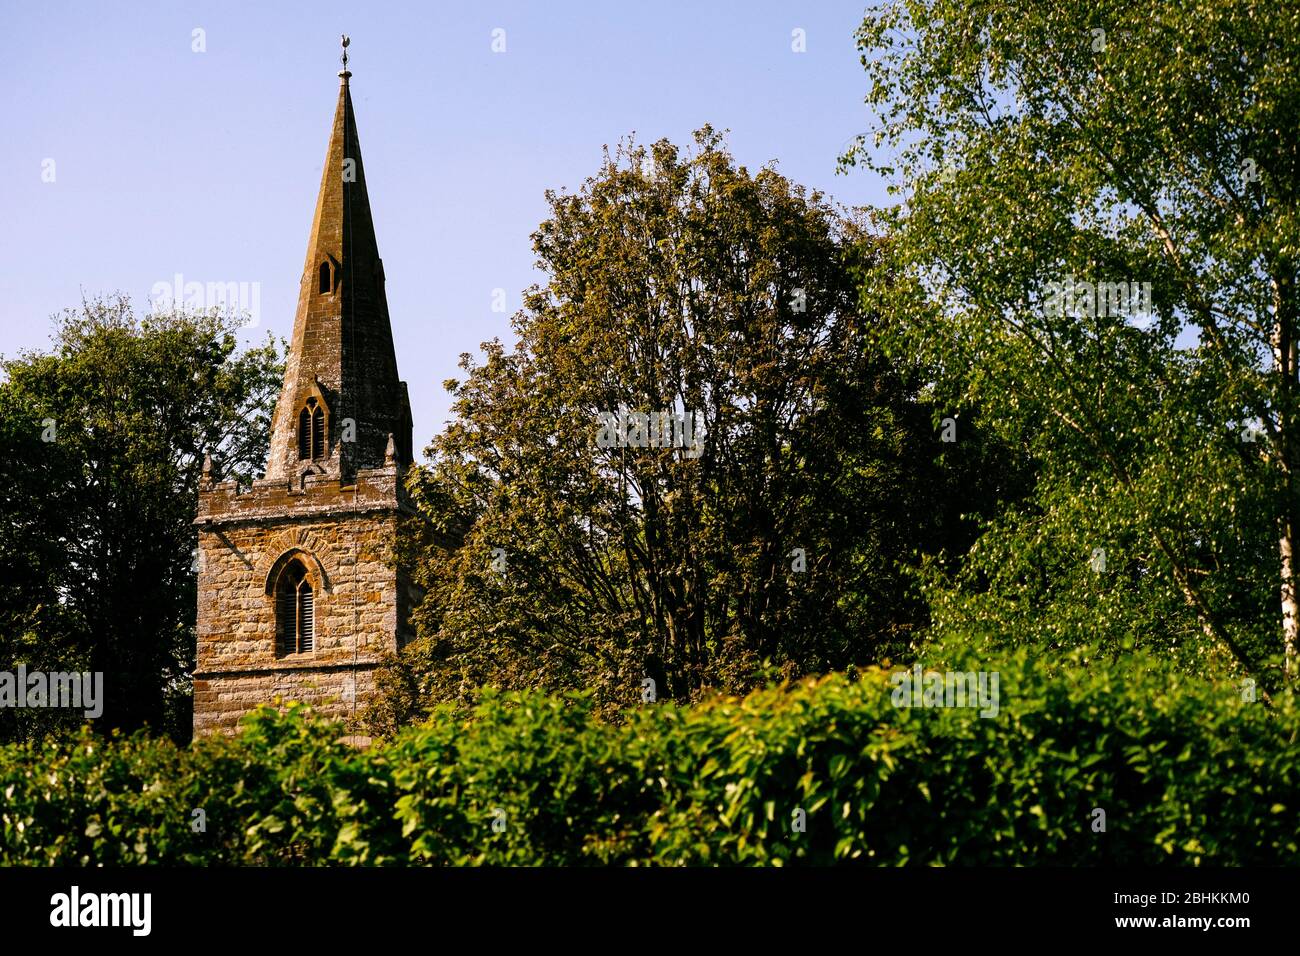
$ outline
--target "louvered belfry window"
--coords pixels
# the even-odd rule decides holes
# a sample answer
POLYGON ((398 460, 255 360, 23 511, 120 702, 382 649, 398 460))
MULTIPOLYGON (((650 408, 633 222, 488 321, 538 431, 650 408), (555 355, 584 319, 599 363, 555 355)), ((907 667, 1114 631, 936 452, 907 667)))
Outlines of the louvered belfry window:
POLYGON ((324 411, 315 398, 310 398, 300 412, 297 431, 300 460, 314 460, 325 456, 325 420, 324 411))
POLYGON ((276 592, 277 648, 278 655, 310 653, 314 647, 314 633, 315 615, 314 592, 302 561, 295 560, 288 565, 280 575, 276 592))
POLYGON ((324 418, 323 409, 314 406, 311 425, 313 458, 323 457, 325 441, 324 418))
POLYGON ((297 620, 298 632, 298 653, 306 653, 313 650, 314 638, 314 595, 310 582, 305 580, 298 586, 298 616, 297 620))

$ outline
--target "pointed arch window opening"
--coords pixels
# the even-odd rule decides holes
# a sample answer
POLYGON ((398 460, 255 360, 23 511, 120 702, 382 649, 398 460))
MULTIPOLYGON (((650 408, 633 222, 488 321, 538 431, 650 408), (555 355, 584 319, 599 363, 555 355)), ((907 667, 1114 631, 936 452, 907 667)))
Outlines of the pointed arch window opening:
POLYGON ((315 634, 315 594, 305 565, 296 559, 286 566, 276 585, 276 640, 278 656, 309 653, 314 650, 315 634))
POLYGON ((297 431, 299 460, 316 460, 325 457, 325 437, 326 433, 324 409, 314 396, 308 399, 299 414, 297 431))
POLYGON ((330 260, 327 260, 322 262, 319 268, 319 284, 318 289, 320 294, 330 294, 333 290, 333 278, 334 276, 330 260))

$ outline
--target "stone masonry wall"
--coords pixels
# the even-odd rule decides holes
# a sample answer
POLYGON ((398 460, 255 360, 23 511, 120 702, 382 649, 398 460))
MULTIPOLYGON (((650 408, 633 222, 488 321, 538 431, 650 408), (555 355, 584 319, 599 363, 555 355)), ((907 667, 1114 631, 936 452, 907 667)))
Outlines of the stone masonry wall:
POLYGON ((253 709, 278 697, 285 701, 296 700, 309 704, 318 711, 337 718, 345 718, 360 710, 374 687, 374 666, 363 666, 355 670, 291 669, 194 679, 195 736, 216 732, 235 733, 239 719, 253 709))
POLYGON ((283 482, 260 482, 240 496, 229 482, 209 486, 200 492, 197 668, 194 677, 195 734, 234 730, 241 715, 276 696, 308 702, 327 714, 344 717, 361 708, 373 687, 373 667, 404 640, 411 601, 410 587, 391 563, 391 544, 400 512, 396 496, 395 469, 359 475, 356 486, 341 486, 338 481, 317 481, 295 493, 283 482), (307 654, 276 656, 273 587, 280 568, 293 556, 300 556, 308 567, 315 594, 315 647, 307 654))

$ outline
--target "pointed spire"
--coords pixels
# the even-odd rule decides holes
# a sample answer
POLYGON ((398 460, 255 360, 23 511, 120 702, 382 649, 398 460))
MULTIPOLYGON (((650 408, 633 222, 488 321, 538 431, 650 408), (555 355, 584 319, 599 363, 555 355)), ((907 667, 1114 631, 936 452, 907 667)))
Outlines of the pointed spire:
POLYGON ((399 381, 384 286, 384 274, 373 223, 346 66, 349 38, 342 36, 343 70, 308 246, 292 340, 280 399, 276 410, 266 478, 292 478, 315 463, 332 477, 348 478, 359 468, 380 467, 384 464, 387 434, 409 430, 410 413, 403 386, 399 381), (304 428, 323 431, 324 442, 299 435, 304 428), (313 424, 317 407, 323 412, 323 426, 313 424))

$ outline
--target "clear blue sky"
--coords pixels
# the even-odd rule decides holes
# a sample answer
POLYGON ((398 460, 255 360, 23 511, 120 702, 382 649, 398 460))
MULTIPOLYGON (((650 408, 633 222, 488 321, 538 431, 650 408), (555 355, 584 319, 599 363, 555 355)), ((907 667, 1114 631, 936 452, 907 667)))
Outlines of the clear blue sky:
POLYGON ((753 168, 774 159, 783 173, 848 205, 886 203, 883 184, 864 171, 835 176, 835 160, 850 139, 867 128, 866 83, 851 36, 865 11, 863 2, 443 3, 137 2, 113 4, 38 1, 7 9, 0 52, 4 131, 0 151, 0 355, 49 346, 50 315, 91 295, 121 290, 146 312, 152 289, 180 272, 187 281, 260 283, 260 326, 245 337, 288 336, 337 90, 338 34, 349 33, 353 94, 402 377, 410 384, 418 449, 442 428, 450 402, 440 383, 457 374, 457 356, 496 336, 512 342, 509 320, 525 287, 538 279, 528 237, 545 215, 544 189, 575 189, 598 168, 602 147, 634 133, 641 142, 667 137, 684 146, 704 122, 727 130, 737 160, 753 168), (507 290, 507 313, 491 311, 495 288, 507 290), (805 30, 807 53, 791 52, 791 32, 805 30), (491 52, 495 28, 505 29, 506 53, 491 52), (192 52, 194 29, 202 28, 207 52, 192 52), (46 159, 55 160, 53 184, 41 180, 46 159))

